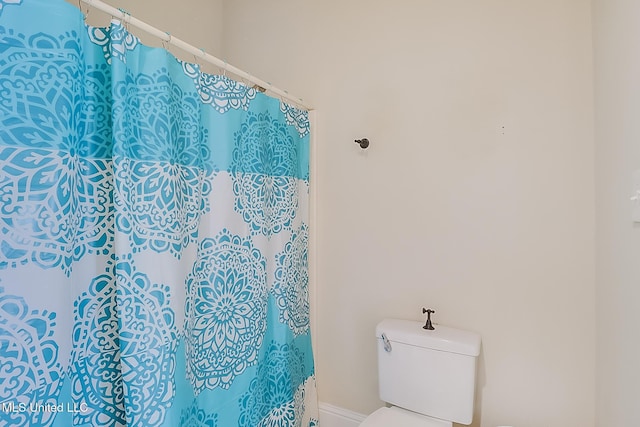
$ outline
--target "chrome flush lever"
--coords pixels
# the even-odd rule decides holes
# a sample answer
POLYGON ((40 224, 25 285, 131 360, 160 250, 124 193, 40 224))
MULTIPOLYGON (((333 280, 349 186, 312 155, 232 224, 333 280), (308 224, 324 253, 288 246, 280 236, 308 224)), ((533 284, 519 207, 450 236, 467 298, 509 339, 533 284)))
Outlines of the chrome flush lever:
POLYGON ((381 337, 383 341, 384 350, 387 352, 391 352, 392 350, 391 342, 390 342, 385 333, 384 334, 383 332, 381 337))

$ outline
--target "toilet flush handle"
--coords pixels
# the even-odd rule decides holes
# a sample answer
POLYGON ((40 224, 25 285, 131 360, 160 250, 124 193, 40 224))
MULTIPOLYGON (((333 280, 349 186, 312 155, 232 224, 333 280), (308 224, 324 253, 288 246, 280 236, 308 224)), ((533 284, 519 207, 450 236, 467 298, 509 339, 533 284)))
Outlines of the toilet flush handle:
POLYGON ((431 314, 435 313, 435 311, 430 309, 427 309, 423 308, 422 310, 423 314, 425 313, 427 314, 427 318, 425 326, 423 326, 423 329, 429 330, 433 330, 435 329, 433 326, 431 319, 431 314))
POLYGON ((390 352, 392 351, 392 348, 390 340, 388 338, 385 333, 382 333, 381 337, 383 342, 384 350, 389 353, 390 352))

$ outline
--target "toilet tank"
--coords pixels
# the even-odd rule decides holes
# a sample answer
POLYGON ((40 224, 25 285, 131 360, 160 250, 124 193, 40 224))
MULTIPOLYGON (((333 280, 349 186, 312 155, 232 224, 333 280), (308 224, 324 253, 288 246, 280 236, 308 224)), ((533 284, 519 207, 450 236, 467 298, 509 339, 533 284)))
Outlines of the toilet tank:
POLYGON ((396 406, 436 418, 467 425, 472 423, 476 376, 476 363, 480 348, 481 336, 472 332, 436 325, 434 330, 425 330, 421 322, 394 319, 386 319, 378 324, 376 330, 378 354, 379 380, 379 395, 382 400, 396 406))

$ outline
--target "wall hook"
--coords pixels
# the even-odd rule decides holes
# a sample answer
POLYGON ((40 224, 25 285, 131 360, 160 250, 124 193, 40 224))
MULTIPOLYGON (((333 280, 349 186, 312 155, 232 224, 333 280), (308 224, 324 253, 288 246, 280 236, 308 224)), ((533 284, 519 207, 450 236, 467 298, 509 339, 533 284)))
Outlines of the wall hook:
POLYGON ((364 139, 356 139, 355 142, 359 144, 362 149, 364 149, 368 148, 369 144, 370 144, 368 139, 366 138, 362 138, 364 139))

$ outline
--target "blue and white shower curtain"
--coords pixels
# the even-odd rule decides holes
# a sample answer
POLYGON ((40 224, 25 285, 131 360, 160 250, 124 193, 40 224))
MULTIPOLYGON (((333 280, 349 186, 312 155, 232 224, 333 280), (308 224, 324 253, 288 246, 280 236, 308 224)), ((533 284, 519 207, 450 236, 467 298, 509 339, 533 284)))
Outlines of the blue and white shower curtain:
POLYGON ((309 125, 308 114, 229 78, 202 73, 198 66, 178 60, 165 50, 144 46, 116 20, 107 28, 88 27, 78 9, 62 0, 0 0, 0 426, 172 426, 199 427, 316 426, 317 407, 310 335, 307 261, 309 168, 309 125))

